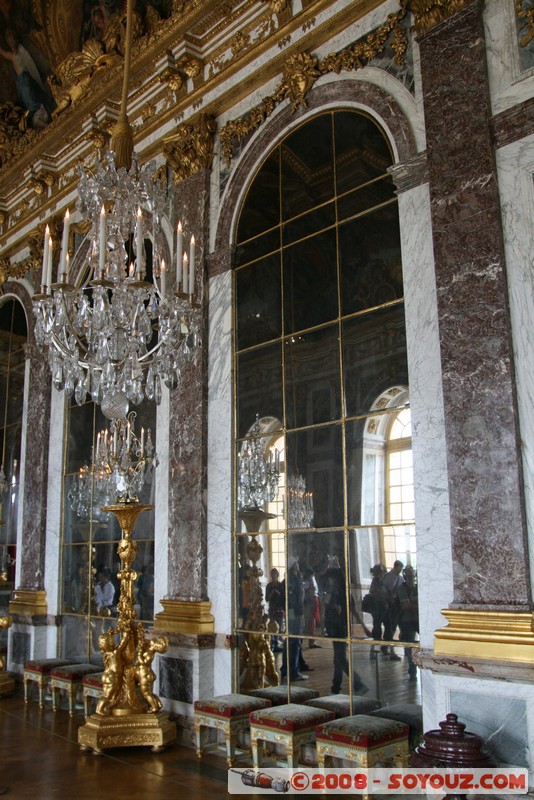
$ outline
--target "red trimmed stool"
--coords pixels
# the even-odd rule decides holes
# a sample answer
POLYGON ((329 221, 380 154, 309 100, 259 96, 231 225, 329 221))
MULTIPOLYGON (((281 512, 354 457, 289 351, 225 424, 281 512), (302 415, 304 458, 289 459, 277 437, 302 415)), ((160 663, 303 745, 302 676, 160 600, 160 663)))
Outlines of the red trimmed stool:
POLYGON ((72 665, 56 667, 51 670, 50 677, 50 687, 52 694, 52 706, 54 713, 57 709, 59 692, 64 690, 67 694, 69 703, 69 712, 70 716, 74 716, 76 698, 78 691, 82 686, 82 680, 85 675, 102 671, 101 667, 89 664, 70 664, 72 665))
POLYGON ((84 709, 84 713, 86 717, 89 716, 89 698, 93 698, 97 701, 102 697, 102 678, 103 672, 98 672, 96 673, 89 673, 83 676, 82 681, 82 690, 84 709))
POLYGON ((284 705, 288 703, 302 704, 309 700, 319 697, 319 692, 315 690, 291 685, 288 699, 288 689, 287 685, 279 685, 250 691, 249 694, 252 696, 270 700, 272 706, 284 705))
MULTIPOLYGON (((347 717, 351 715, 350 700, 350 696, 345 694, 337 694, 310 699, 305 702, 306 705, 333 711, 336 719, 347 717)), ((357 696, 353 696, 352 715, 372 713, 381 707, 380 701, 375 698, 357 696)))
POLYGON ((290 703, 250 713, 250 734, 254 768, 260 767, 263 751, 263 742, 269 742, 273 744, 281 744, 285 749, 288 768, 292 768, 298 765, 298 758, 301 747, 315 742, 315 729, 322 724, 334 719, 334 712, 305 705, 290 703))
POLYGON ((208 750, 203 741, 203 728, 211 728, 223 732, 225 741, 228 767, 232 767, 236 752, 236 741, 238 733, 248 730, 249 726, 249 716, 251 712, 270 707, 271 703, 267 700, 246 695, 236 693, 219 696, 205 700, 199 699, 194 702, 194 730, 197 756, 201 758, 203 751, 208 750))
MULTIPOLYGON (((408 738, 409 726, 401 722, 368 715, 356 715, 329 722, 316 728, 317 768, 324 768, 326 762, 334 758, 355 762, 361 768, 400 766, 406 765, 409 753, 408 738)), ((367 800, 368 795, 361 795, 367 800)))
POLYGON ((383 718, 390 719, 406 723, 409 727, 409 742, 410 750, 413 751, 423 740, 423 723, 422 706, 418 704, 401 703, 403 704, 394 704, 369 712, 371 715, 383 718))
POLYGON ((50 681, 50 673, 53 668, 68 665, 73 662, 63 659, 53 658, 48 659, 35 659, 28 661, 24 664, 23 676, 24 694, 24 700, 27 704, 29 699, 28 693, 30 681, 37 683, 39 695, 39 706, 43 708, 46 689, 50 681))

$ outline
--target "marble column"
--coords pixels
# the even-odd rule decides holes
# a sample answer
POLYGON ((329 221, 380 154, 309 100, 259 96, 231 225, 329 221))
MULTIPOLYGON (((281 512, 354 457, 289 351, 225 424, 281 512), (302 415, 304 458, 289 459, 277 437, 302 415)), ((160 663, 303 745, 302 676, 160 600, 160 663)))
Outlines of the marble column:
POLYGON ((51 377, 46 359, 34 344, 25 344, 26 366, 22 437, 22 461, 17 543, 17 584, 8 608, 14 623, 9 632, 9 669, 20 672, 25 661, 36 654, 42 657, 46 650, 47 611, 46 592, 44 588, 46 541, 48 463, 50 428, 51 377))
POLYGON ((534 639, 531 633, 531 600, 512 346, 496 167, 490 125, 491 114, 481 2, 475 0, 419 37, 427 146, 427 160, 431 205, 443 387, 446 449, 452 536, 454 601, 445 613, 450 625, 436 634, 436 646, 446 652, 485 656, 497 655, 499 645, 488 641, 498 628, 524 635, 523 649, 502 649, 501 657, 524 659, 534 656, 534 639))
POLYGON ((206 511, 207 456, 207 295, 205 287, 204 256, 207 247, 209 204, 209 171, 205 169, 183 180, 176 188, 176 219, 186 220, 185 233, 194 233, 196 244, 195 299, 202 317, 202 346, 196 353, 193 361, 183 368, 181 384, 170 393, 169 410, 168 509, 168 596, 161 601, 164 611, 156 616, 156 628, 179 633, 203 634, 213 632, 213 620, 207 595, 207 534, 206 511))

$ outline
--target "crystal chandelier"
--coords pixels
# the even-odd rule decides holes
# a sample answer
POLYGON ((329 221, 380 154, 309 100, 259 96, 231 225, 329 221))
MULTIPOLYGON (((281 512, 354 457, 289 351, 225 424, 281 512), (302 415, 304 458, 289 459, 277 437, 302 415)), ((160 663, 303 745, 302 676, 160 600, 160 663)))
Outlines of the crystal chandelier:
POLYGON ((71 507, 80 518, 87 517, 90 509, 98 516, 97 508, 110 503, 119 502, 131 503, 140 501, 138 497, 145 483, 151 483, 153 476, 153 472, 158 463, 158 458, 154 448, 150 429, 141 428, 140 435, 136 435, 135 426, 136 413, 132 410, 125 419, 111 420, 109 429, 103 429, 97 434, 96 447, 94 451, 91 466, 85 465, 79 471, 68 494, 68 499, 71 507))
POLYGON ((238 505, 240 511, 254 510, 258 509, 274 499, 277 493, 280 471, 279 452, 270 450, 268 460, 265 454, 265 445, 262 441, 260 422, 257 414, 256 420, 250 431, 250 437, 243 444, 238 457, 238 505))
POLYGON ((179 384, 182 365, 192 357, 199 344, 199 317, 194 301, 195 242, 192 235, 188 248, 184 246, 182 226, 178 227, 173 270, 165 262, 165 245, 161 224, 165 193, 160 182, 151 178, 156 166, 152 163, 140 168, 135 157, 129 170, 116 167, 113 153, 109 152, 94 173, 80 168, 78 207, 83 217, 91 221, 89 245, 82 243, 83 252, 74 258, 82 262, 80 286, 76 287, 70 281, 67 249, 69 220, 68 211, 65 217, 58 281, 52 284, 52 241, 49 235, 45 243, 41 292, 34 297, 36 343, 47 350, 54 386, 82 404, 89 394, 109 418, 125 417, 130 403, 138 404, 145 398, 160 403, 163 383, 172 390, 179 384), (152 256, 149 264, 145 250, 145 235, 151 238, 152 256))
POLYGON ((57 281, 53 284, 53 246, 48 226, 45 235, 40 293, 34 295, 35 333, 37 344, 47 350, 54 386, 70 395, 81 405, 89 394, 110 419, 125 418, 131 403, 138 404, 145 398, 160 403, 163 383, 172 390, 180 383, 182 365, 189 360, 200 345, 200 313, 194 299, 195 277, 195 240, 184 224, 178 222, 173 257, 171 243, 168 247, 161 225, 167 194, 161 182, 154 178, 155 162, 140 166, 133 150, 133 131, 127 119, 127 105, 132 37, 133 0, 128 0, 124 75, 120 114, 112 136, 111 148, 102 161, 89 169, 79 168, 78 209, 82 217, 90 223, 90 232, 77 250, 70 268, 68 252, 70 217, 68 209, 65 216, 57 281))
POLYGON ((287 488, 288 514, 287 523, 289 528, 306 528, 312 526, 314 514, 313 505, 313 493, 306 490, 306 481, 302 475, 288 477, 287 488))

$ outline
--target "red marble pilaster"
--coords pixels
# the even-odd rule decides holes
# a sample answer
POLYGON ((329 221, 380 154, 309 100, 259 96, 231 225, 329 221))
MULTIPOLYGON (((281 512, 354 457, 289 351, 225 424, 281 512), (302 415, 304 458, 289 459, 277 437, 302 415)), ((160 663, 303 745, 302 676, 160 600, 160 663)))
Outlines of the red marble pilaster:
POLYGON ((48 469, 48 455, 50 426, 51 377, 47 359, 34 344, 26 344, 25 348, 26 356, 29 361, 29 381, 26 389, 28 398, 25 425, 25 445, 24 480, 20 502, 22 509, 22 520, 19 538, 21 556, 21 565, 20 580, 17 589, 42 590, 44 585, 48 469))
POLYGON ((170 393, 169 450, 169 485, 168 508, 169 517, 168 566, 168 597, 186 600, 205 600, 207 596, 207 536, 206 513, 207 465, 207 317, 203 265, 207 244, 209 204, 209 171, 205 170, 182 181, 176 188, 176 219, 185 219, 196 240, 195 298, 200 305, 203 324, 202 345, 191 362, 182 371, 182 380, 178 388, 170 393))
POLYGON ((500 609, 527 609, 531 603, 512 348, 499 200, 491 122, 482 5, 476 0, 419 38, 427 145, 427 156, 432 219, 441 352, 453 554, 454 605, 500 609))

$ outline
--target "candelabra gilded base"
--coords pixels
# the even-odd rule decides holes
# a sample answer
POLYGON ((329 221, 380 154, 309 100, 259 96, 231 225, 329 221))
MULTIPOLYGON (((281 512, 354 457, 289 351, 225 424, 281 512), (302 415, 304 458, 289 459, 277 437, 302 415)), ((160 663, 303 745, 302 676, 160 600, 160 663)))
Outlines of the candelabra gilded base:
POLYGON ((139 514, 153 507, 137 503, 125 502, 103 507, 102 511, 115 513, 121 527, 122 538, 118 546, 118 554, 121 561, 121 569, 118 574, 121 588, 116 629, 112 627, 100 635, 99 642, 105 668, 102 680, 103 691, 95 712, 78 731, 78 741, 82 750, 91 750, 96 754, 115 747, 150 746, 155 753, 176 739, 176 726, 162 710, 161 700, 152 692, 156 676, 152 669, 152 662, 156 652, 163 653, 168 649, 168 639, 162 635, 147 641, 142 623, 137 623, 134 605, 133 585, 138 576, 131 566, 136 556, 137 546, 132 537, 132 532, 139 514))
MULTIPOLYGON (((4 656, 0 656, 0 696, 10 694, 14 691, 15 685, 14 679, 10 676, 6 670, 6 660, 4 656)), ((0 617, 0 629, 7 629, 13 624, 13 618, 9 615, 0 617)))
POLYGON ((263 595, 260 579, 264 572, 256 565, 261 557, 263 549, 257 539, 259 529, 265 520, 274 518, 274 515, 259 509, 244 509, 239 514, 251 538, 246 547, 247 559, 253 564, 247 570, 245 579, 248 583, 249 603, 249 611, 244 627, 248 632, 240 648, 240 689, 244 692, 279 684, 279 678, 270 644, 271 636, 279 631, 276 623, 270 623, 264 608, 263 595))

